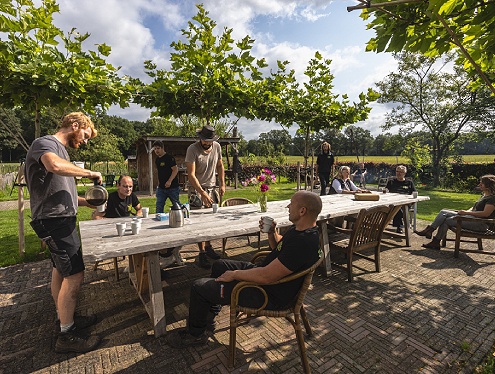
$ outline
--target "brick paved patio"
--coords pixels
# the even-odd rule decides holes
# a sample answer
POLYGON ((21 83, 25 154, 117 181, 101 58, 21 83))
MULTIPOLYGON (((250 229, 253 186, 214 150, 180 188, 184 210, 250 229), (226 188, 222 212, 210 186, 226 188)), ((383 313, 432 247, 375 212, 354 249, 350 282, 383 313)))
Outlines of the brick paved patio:
MULTIPOLYGON (((397 247, 395 241, 386 241, 382 253, 382 273, 372 273, 373 264, 359 260, 357 264, 367 271, 356 269, 355 283, 349 284, 343 271, 335 270, 332 277, 326 279, 319 270, 306 300, 307 310, 315 335, 306 342, 312 372, 321 373, 471 373, 489 351, 495 339, 495 257, 461 254, 459 259, 453 258, 452 242, 448 243, 449 249, 438 251, 421 249, 422 238, 415 237, 410 248, 397 247)), ((154 338, 149 318, 130 285, 124 269, 126 261, 119 261, 121 280, 115 281, 111 263, 102 264, 95 272, 89 265, 78 309, 83 313, 97 313, 101 320, 91 331, 103 335, 104 341, 96 351, 81 355, 52 353, 55 341, 54 309, 49 290, 50 261, 44 261, 0 269, 0 373, 226 373, 228 349, 228 307, 224 308, 219 319, 219 328, 206 346, 178 351, 168 347, 163 338, 154 338)), ((301 369, 295 338, 290 325, 284 320, 256 319, 239 329, 236 373, 300 373, 301 369)), ((189 286, 192 280, 209 272, 196 267, 197 250, 192 246, 184 248, 183 254, 187 261, 185 266, 168 269, 164 285, 168 330, 184 326, 187 314, 189 286)), ((247 245, 245 238, 228 240, 228 257, 247 259, 256 249, 247 245)), ((486 244, 493 249, 494 242, 486 244)))

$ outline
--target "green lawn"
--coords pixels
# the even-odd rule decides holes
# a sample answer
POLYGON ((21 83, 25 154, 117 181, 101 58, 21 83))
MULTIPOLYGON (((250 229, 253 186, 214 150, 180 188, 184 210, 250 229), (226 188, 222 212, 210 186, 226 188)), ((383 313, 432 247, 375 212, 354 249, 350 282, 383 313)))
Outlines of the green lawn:
MULTIPOLYGON (((410 161, 406 158, 401 156, 365 156, 364 158, 364 162, 369 162, 378 163, 382 162, 391 164, 395 164, 399 163, 406 164, 410 161)), ((466 155, 462 156, 465 163, 493 163, 495 155, 466 155)), ((343 163, 357 162, 357 156, 342 156, 336 155, 336 161, 343 163)), ((302 165, 304 162, 304 158, 301 156, 286 156, 286 162, 290 164, 295 164, 299 161, 302 165)), ((363 162, 363 157, 360 155, 360 162, 363 162)), ((313 161, 316 162, 316 153, 313 161)), ((311 162, 311 155, 308 161, 311 162)), ((241 157, 241 162, 243 159, 241 157)))

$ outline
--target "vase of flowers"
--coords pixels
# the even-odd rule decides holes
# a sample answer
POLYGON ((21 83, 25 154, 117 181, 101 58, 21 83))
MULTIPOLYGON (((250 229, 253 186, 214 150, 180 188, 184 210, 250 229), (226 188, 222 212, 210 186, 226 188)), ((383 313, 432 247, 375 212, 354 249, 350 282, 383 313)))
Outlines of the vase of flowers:
POLYGON ((269 188, 270 190, 269 184, 276 182, 276 176, 271 170, 267 168, 263 168, 258 176, 254 177, 248 178, 243 182, 240 183, 244 186, 255 186, 257 192, 257 196, 258 212, 267 212, 268 192, 269 188))

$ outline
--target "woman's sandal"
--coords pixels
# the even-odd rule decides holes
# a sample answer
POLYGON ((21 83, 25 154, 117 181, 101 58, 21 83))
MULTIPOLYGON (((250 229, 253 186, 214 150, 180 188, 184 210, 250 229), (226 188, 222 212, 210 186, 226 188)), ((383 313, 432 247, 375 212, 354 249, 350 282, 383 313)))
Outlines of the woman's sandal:
POLYGON ((424 244, 422 244, 422 247, 429 249, 441 250, 440 249, 440 243, 439 243, 432 241, 431 242, 424 244))

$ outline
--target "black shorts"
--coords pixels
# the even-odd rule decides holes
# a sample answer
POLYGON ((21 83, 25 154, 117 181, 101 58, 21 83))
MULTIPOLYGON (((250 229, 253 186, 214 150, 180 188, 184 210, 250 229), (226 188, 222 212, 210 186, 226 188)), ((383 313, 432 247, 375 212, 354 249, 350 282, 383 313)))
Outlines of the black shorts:
POLYGON ((83 263, 80 241, 77 230, 76 217, 66 217, 34 220, 30 223, 33 229, 39 238, 46 243, 50 251, 53 265, 63 277, 65 277, 79 273, 85 270, 84 261, 83 263))

